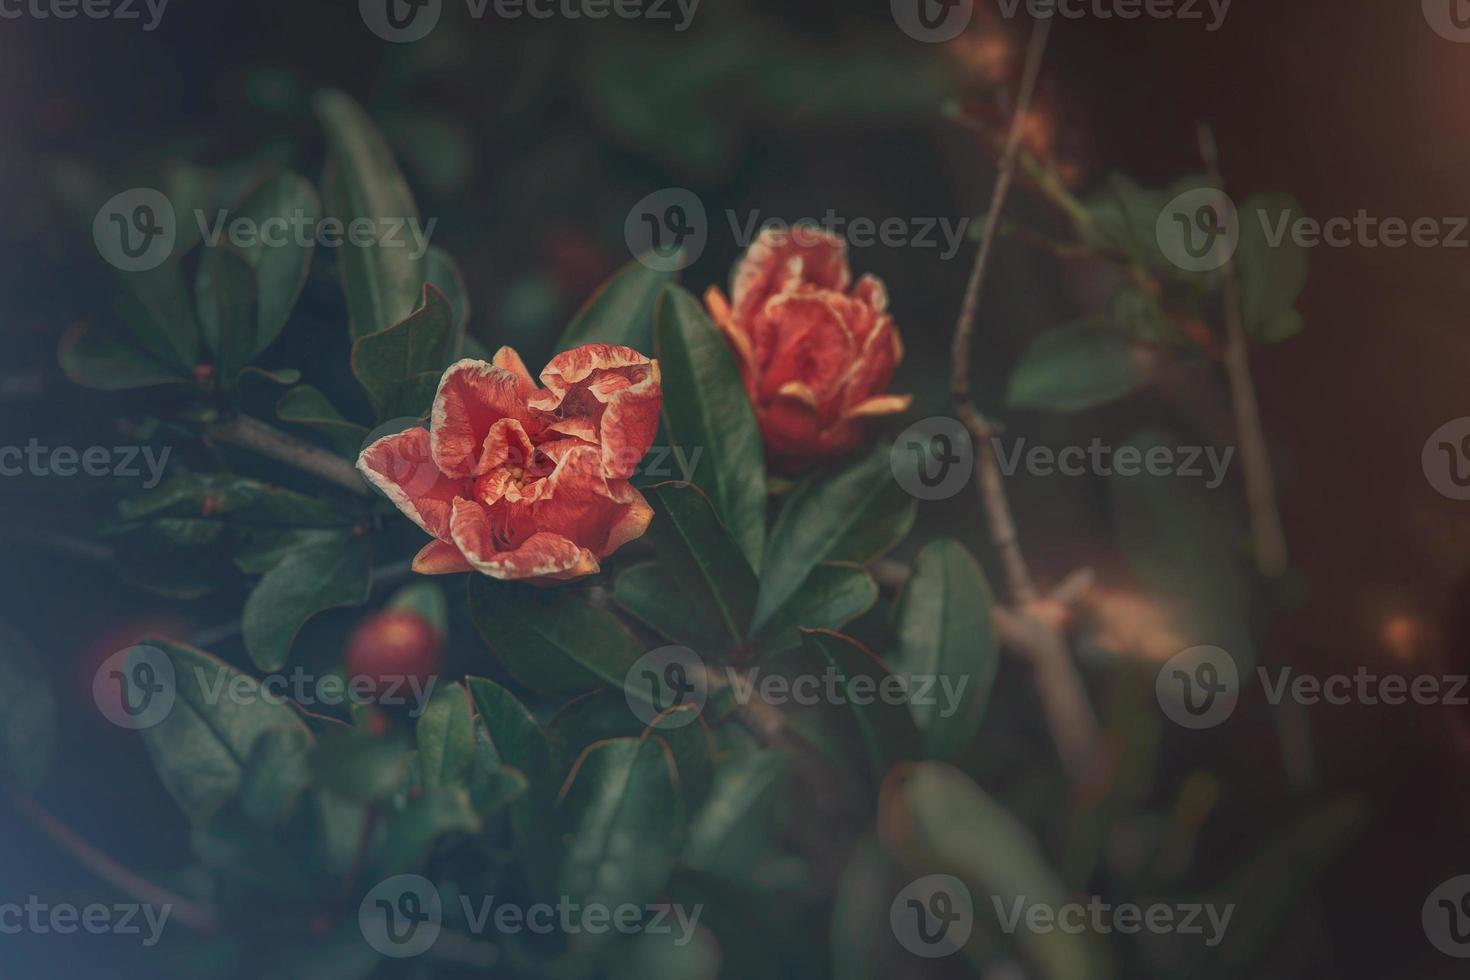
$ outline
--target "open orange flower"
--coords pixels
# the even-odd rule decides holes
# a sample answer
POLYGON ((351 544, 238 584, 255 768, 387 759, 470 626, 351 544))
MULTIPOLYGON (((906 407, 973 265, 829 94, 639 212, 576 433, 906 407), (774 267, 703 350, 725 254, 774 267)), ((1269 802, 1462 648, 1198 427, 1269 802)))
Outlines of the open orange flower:
POLYGON ((428 430, 418 426, 375 441, 360 454, 357 468, 410 518, 435 538, 414 557, 413 568, 424 575, 476 571, 501 579, 547 584, 597 573, 600 560, 645 532, 653 510, 628 481, 656 435, 661 399, 659 364, 630 348, 593 343, 556 355, 541 373, 539 388, 514 350, 503 346, 490 362, 464 359, 447 369, 436 391, 428 430))
POLYGON ((851 451, 860 444, 867 419, 906 411, 912 396, 885 393, 902 353, 902 344, 887 310, 887 293, 881 281, 865 274, 853 287, 843 239, 819 229, 799 226, 791 231, 765 229, 735 268, 730 300, 714 287, 704 297, 712 317, 734 349, 744 385, 753 403, 773 466, 789 472, 851 451))

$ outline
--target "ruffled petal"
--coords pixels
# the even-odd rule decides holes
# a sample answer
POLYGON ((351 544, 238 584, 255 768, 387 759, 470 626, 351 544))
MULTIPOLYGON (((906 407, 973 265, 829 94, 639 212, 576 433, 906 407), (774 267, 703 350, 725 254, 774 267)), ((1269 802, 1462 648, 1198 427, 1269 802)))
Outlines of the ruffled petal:
POLYGON ((454 540, 475 570, 498 579, 535 582, 539 580, 559 581, 594 574, 599 570, 597 559, 591 552, 558 533, 547 531, 535 532, 511 549, 498 549, 489 513, 482 506, 462 500, 456 507, 452 521, 454 540))
POLYGON ((510 373, 516 377, 521 398, 528 398, 537 388, 536 383, 518 353, 512 348, 508 346, 502 346, 493 357, 491 363, 495 366, 510 373))
POLYGON ((797 283, 807 283, 823 289, 845 291, 852 280, 847 261, 845 240, 817 228, 799 227, 789 230, 764 229, 736 266, 732 279, 733 316, 739 322, 750 323, 772 297, 789 289, 797 283))
POLYGON ((493 425, 504 418, 516 419, 529 428, 534 424, 521 391, 521 379, 513 372, 484 361, 465 359, 453 364, 442 377, 433 404, 431 415, 431 445, 435 460, 446 475, 468 478, 476 473, 481 449, 493 425))
POLYGON ((357 462, 357 467, 370 482, 381 490, 401 511, 427 532, 442 540, 448 540, 452 504, 458 498, 469 495, 469 481, 447 477, 440 471, 432 454, 430 432, 420 427, 414 427, 399 433, 383 437, 364 449, 357 462))
POLYGON ((761 381, 760 389, 762 398, 773 398, 788 382, 800 382, 813 393, 823 414, 828 412, 827 403, 839 395, 838 384, 854 364, 858 351, 854 338, 840 314, 827 300, 828 294, 798 294, 784 297, 774 301, 769 311, 770 318, 781 323, 781 333, 761 381))

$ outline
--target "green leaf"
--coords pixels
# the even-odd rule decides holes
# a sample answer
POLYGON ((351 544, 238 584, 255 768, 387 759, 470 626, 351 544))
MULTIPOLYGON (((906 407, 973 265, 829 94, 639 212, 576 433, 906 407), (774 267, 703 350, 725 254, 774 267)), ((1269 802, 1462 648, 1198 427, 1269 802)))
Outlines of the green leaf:
POLYGON ((163 651, 173 666, 175 702, 161 721, 143 730, 144 740, 161 780, 183 810, 196 823, 203 823, 226 801, 238 793, 257 740, 276 729, 305 730, 295 711, 268 692, 263 691, 257 681, 202 650, 150 636, 134 655, 141 656, 147 647, 163 651))
POLYGON ((880 595, 877 584, 863 567, 855 564, 834 562, 816 565, 793 597, 765 622, 753 638, 763 657, 771 657, 801 646, 801 628, 836 630, 871 609, 880 595))
POLYGON ((902 886, 894 861, 884 852, 875 836, 870 833, 863 838, 854 850, 838 881, 832 904, 830 938, 833 975, 836 980, 875 980, 894 975, 899 959, 909 955, 897 945, 890 924, 890 910, 895 896, 902 886))
POLYGON ((926 545, 916 556, 912 574, 900 597, 897 615, 898 649, 887 659, 893 670, 911 679, 919 675, 933 679, 934 698, 910 704, 914 719, 923 734, 924 753, 930 757, 951 757, 968 745, 977 732, 992 689, 999 661, 999 649, 991 613, 993 597, 984 573, 969 551, 957 540, 939 540, 926 545))
POLYGON ((240 252, 253 270, 257 290, 256 317, 247 360, 267 349, 285 327, 307 279, 314 250, 321 205, 317 191, 307 179, 291 172, 283 172, 268 180, 246 198, 236 217, 250 219, 264 232, 269 232, 271 240, 269 244, 260 236, 248 247, 243 247, 240 252), (289 230, 277 235, 273 225, 284 220, 289 230))
POLYGON ((900 761, 917 759, 920 752, 920 735, 910 711, 905 680, 852 638, 827 630, 803 630, 802 635, 803 648, 835 671, 847 712, 852 719, 876 788, 890 767, 900 761))
POLYGON ((205 250, 195 280, 198 315, 205 343, 212 357, 217 377, 226 385, 232 384, 254 354, 256 330, 255 306, 257 286, 252 268, 239 253, 223 246, 205 250))
POLYGON ((1298 311, 1293 310, 1282 314, 1252 329, 1250 335, 1253 340, 1263 344, 1273 344, 1283 342, 1301 332, 1306 326, 1304 318, 1298 311))
MULTIPOLYGON (((1018 899, 1026 906, 1060 907, 1069 900, 1067 890, 1051 869, 1037 840, 1006 808, 983 792, 965 773, 945 763, 925 762, 898 769, 885 784, 880 826, 892 829, 886 843, 913 874, 949 874, 961 879, 978 903, 998 902, 1008 915, 1018 899)), ((1102 951, 1092 940, 1068 931, 1017 929, 1013 936, 1041 980, 1088 980, 1110 974, 1097 957, 1102 951)))
POLYGON ((1247 199, 1240 208, 1240 237, 1234 260, 1240 279, 1243 326, 1253 338, 1275 324, 1279 331, 1278 320, 1291 314, 1306 283, 1308 271, 1308 251, 1293 239, 1289 229, 1304 215, 1301 206, 1289 193, 1258 194, 1247 199), (1280 241, 1273 245, 1272 239, 1279 230, 1282 234, 1280 241))
POLYGON ((428 412, 438 383, 447 365, 454 333, 454 314, 447 299, 436 287, 426 284, 423 288, 423 302, 411 315, 384 330, 358 338, 353 345, 351 359, 353 372, 368 394, 380 421, 397 416, 425 416, 428 412))
POLYGON ((1011 375, 1007 393, 1007 404, 1014 408, 1027 408, 1058 412, 1078 412, 1104 405, 1130 394, 1146 383, 1156 356, 1102 321, 1089 320, 1045 332, 1027 348, 1011 375))
POLYGON ((676 644, 707 653, 723 652, 730 649, 728 637, 710 608, 689 595, 687 582, 679 577, 671 565, 658 562, 646 562, 626 568, 618 574, 614 584, 613 597, 623 610, 656 633, 676 644))
POLYGON ((688 483, 664 483, 643 491, 656 513, 646 535, 657 551, 662 569, 655 577, 645 571, 621 587, 620 602, 641 620, 673 639, 687 638, 694 649, 711 654, 726 653, 743 644, 755 609, 758 583, 738 544, 715 514, 708 497, 698 488, 688 483), (645 587, 654 582, 675 588, 678 598, 670 597, 666 616, 659 596, 645 587))
POLYGON ((1178 343, 1184 339, 1181 332, 1167 315, 1159 299, 1145 290, 1126 286, 1116 291, 1110 304, 1110 317, 1131 337, 1148 343, 1163 344, 1178 343))
POLYGON ((407 788, 412 759, 404 739, 395 734, 381 738, 362 729, 343 726, 333 726, 322 733, 320 741, 310 761, 315 784, 329 790, 345 799, 361 803, 381 801, 407 788))
POLYGON ((566 833, 566 845, 559 876, 559 892, 584 905, 599 904, 612 908, 626 903, 643 906, 657 898, 675 867, 684 830, 684 810, 671 765, 670 751, 660 737, 614 739, 589 746, 573 768, 560 808, 566 833))
MULTIPOLYGON (((368 219, 377 224, 385 220, 419 222, 419 212, 404 178, 394 160, 390 148, 362 107, 341 91, 326 90, 313 97, 313 109, 326 134, 331 153, 331 173, 328 183, 328 211, 348 226, 357 219, 368 219)), ((410 247, 356 246, 349 244, 340 249, 341 268, 353 339, 377 333, 408 318, 417 307, 426 277, 426 260, 414 257, 410 247)))
POLYGON ((246 601, 242 616, 242 630, 245 647, 253 662, 262 670, 275 671, 284 665, 297 634, 309 619, 325 610, 361 604, 367 600, 371 583, 371 542, 366 536, 354 536, 343 544, 314 545, 293 552, 263 576, 246 601))
POLYGON ((474 757, 474 733, 469 695, 460 683, 440 685, 417 722, 416 733, 423 784, 428 787, 462 785, 468 782, 474 757))
POLYGON ((240 793, 241 810, 257 825, 266 828, 280 828, 294 815, 310 783, 311 775, 309 754, 312 746, 311 734, 302 727, 282 727, 264 731, 253 745, 242 778, 240 793))
POLYGON ((7 623, 0 621, 0 753, 0 776, 6 781, 15 780, 26 792, 33 792, 40 787, 55 757, 57 735, 56 702, 50 683, 32 647, 25 637, 7 623))
POLYGON ((784 800, 793 761, 787 753, 757 749, 723 761, 716 773, 708 800, 691 820, 682 861, 687 867, 737 879, 742 878, 765 852, 768 838, 778 808, 784 800))
POLYGON ((431 246, 426 253, 426 268, 427 282, 436 287, 446 298, 452 310, 453 329, 450 347, 450 359, 456 359, 465 355, 464 344, 468 324, 472 310, 469 294, 458 264, 448 253, 436 246, 431 246))
MULTIPOLYGON (((1254 636, 1259 617, 1253 581, 1241 543, 1248 539, 1242 520, 1226 494, 1206 489, 1202 483, 1171 475, 1151 476, 1141 469, 1137 476, 1111 476, 1109 486, 1114 520, 1120 546, 1141 583, 1169 607, 1181 632, 1194 644, 1219 646, 1231 653, 1243 674, 1254 666, 1254 636)), ((1160 431, 1148 430, 1133 435, 1114 455, 1127 452, 1145 460, 1156 447, 1173 451, 1180 441, 1160 431)))
POLYGON ((771 623, 786 622, 799 617, 783 608, 790 602, 812 609, 813 603, 798 596, 818 566, 834 562, 866 565, 897 544, 912 528, 918 502, 901 488, 891 471, 888 448, 879 446, 870 453, 837 468, 824 470, 810 477, 789 494, 773 528, 761 573, 761 588, 754 625, 759 634, 771 623))
POLYGON ((177 255, 151 270, 119 274, 121 289, 114 301, 115 308, 135 341, 156 360, 181 374, 190 375, 199 358, 200 329, 195 317, 194 298, 185 281, 177 255))
POLYGON ((115 333, 90 324, 80 323, 68 329, 59 342, 58 356, 61 367, 68 378, 78 385, 99 390, 122 390, 185 382, 183 373, 166 367, 115 333))
POLYGON ((656 313, 656 346, 662 374, 664 425, 671 439, 692 461, 700 453, 688 478, 708 494, 717 514, 734 536, 753 568, 760 567, 763 549, 766 499, 764 454, 758 425, 731 352, 695 297, 676 285, 667 287, 656 313))
POLYGON ((496 581, 484 576, 471 576, 469 584, 469 612, 483 640, 517 682, 540 694, 551 696, 587 690, 601 682, 620 689, 628 671, 645 651, 615 615, 590 603, 585 596, 571 589, 548 589, 496 581))
POLYGON ((419 869, 433 846, 443 838, 457 834, 478 834, 482 828, 481 818, 474 808, 466 787, 439 785, 428 787, 408 800, 400 810, 390 811, 385 839, 374 863, 378 877, 386 877, 419 869))
POLYGON ((525 707, 506 689, 485 678, 467 676, 466 681, 496 761, 517 771, 530 781, 528 790, 511 804, 510 817, 526 876, 536 894, 543 896, 552 894, 555 884, 556 855, 561 851, 556 832, 547 819, 554 805, 557 787, 553 784, 550 749, 545 735, 525 707))
POLYGON ((344 418, 321 391, 309 385, 297 385, 285 393, 276 404, 276 416, 283 421, 308 426, 326 436, 337 453, 355 459, 370 431, 367 427, 351 422, 344 418))
POLYGON ((407 610, 415 613, 427 621, 441 637, 448 635, 449 616, 448 601, 443 589, 437 582, 430 580, 414 582, 397 590, 385 604, 385 608, 407 610))
POLYGON ((605 343, 630 347, 646 355, 653 351, 655 309, 664 288, 676 280, 675 274, 657 270, 635 260, 627 264, 597 290, 576 315, 557 342, 556 353, 589 343, 605 343))

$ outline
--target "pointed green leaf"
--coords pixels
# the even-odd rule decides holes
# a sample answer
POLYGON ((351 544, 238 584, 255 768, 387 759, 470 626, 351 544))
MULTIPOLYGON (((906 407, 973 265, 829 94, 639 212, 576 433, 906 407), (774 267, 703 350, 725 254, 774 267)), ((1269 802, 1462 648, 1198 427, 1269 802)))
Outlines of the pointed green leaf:
POLYGON ((115 333, 93 324, 77 324, 66 332, 59 343, 58 358, 64 373, 76 384, 99 390, 122 390, 186 382, 186 377, 180 372, 165 366, 115 333))
POLYGON ((282 727, 264 731, 254 743, 243 774, 240 795, 241 810, 260 827, 275 828, 284 825, 295 813, 305 792, 311 786, 310 755, 312 736, 303 727, 282 727))
POLYGON ((801 628, 836 630, 871 609, 879 597, 877 584, 863 567, 849 563, 824 563, 813 568, 795 595, 764 623, 752 640, 764 657, 771 657, 801 646, 801 628))
POLYGON ((766 496, 764 453, 756 418, 728 346, 695 297, 677 286, 667 286, 656 313, 656 346, 662 372, 664 425, 673 443, 685 451, 685 459, 696 460, 687 478, 707 493, 718 515, 737 541, 753 568, 760 567, 764 545, 766 496))
POLYGON ((321 391, 309 385, 297 385, 285 393, 276 404, 276 414, 280 420, 310 427, 326 436, 338 454, 355 459, 369 434, 369 428, 346 420, 321 391))
POLYGON ((438 383, 448 362, 454 330, 454 315, 448 301, 436 287, 426 284, 423 288, 423 302, 410 316, 384 330, 358 338, 353 345, 351 358, 353 373, 368 393, 380 421, 397 416, 427 416, 438 383))
POLYGON ((511 803, 510 817, 526 875, 536 893, 543 896, 551 894, 555 886, 555 870, 560 849, 556 832, 546 817, 554 805, 557 789, 551 767, 550 751, 545 735, 525 707, 506 689, 485 678, 467 677, 466 682, 497 763, 520 772, 529 782, 528 791, 511 803))
POLYGON ((654 316, 657 302, 665 286, 676 281, 674 274, 651 268, 636 260, 627 264, 602 285, 579 311, 557 342, 556 351, 561 352, 587 343, 603 343, 626 346, 648 355, 654 351, 654 316))
MULTIPOLYGON (((385 220, 418 222, 420 212, 385 140, 360 105, 341 91, 326 90, 313 97, 313 109, 326 134, 331 153, 331 172, 328 183, 327 210, 347 227, 360 218, 377 224, 385 220)), ((413 249, 399 236, 401 244, 391 248, 379 243, 366 247, 347 244, 338 251, 353 338, 366 337, 407 319, 417 307, 427 275, 425 258, 414 258, 413 249)))
POLYGON ((279 335, 286 325, 307 279, 314 250, 321 203, 315 188, 304 177, 288 171, 274 176, 249 195, 235 217, 251 219, 262 233, 249 246, 240 248, 242 255, 254 271, 257 293, 255 326, 251 333, 250 358, 263 352, 279 335))
POLYGON ((860 745, 868 763, 875 789, 892 764, 919 758, 921 739, 910 711, 905 678, 892 670, 858 642, 847 636, 828 630, 802 630, 803 648, 835 671, 844 706, 854 723, 860 745))
POLYGON ((239 253, 223 246, 204 250, 195 281, 198 316, 206 347, 211 354, 217 377, 225 384, 232 384, 255 353, 256 320, 255 309, 257 286, 252 268, 239 253))
POLYGON ((1007 404, 1014 408, 1026 408, 1057 412, 1078 412, 1104 405, 1132 393, 1146 383, 1157 355, 1101 320, 1089 320, 1047 331, 1029 346, 1012 372, 1007 393, 1007 404))
POLYGON ((936 696, 910 704, 914 719, 921 731, 927 757, 951 757, 969 744, 978 729, 991 692, 999 661, 999 647, 991 615, 993 598, 983 571, 964 545, 954 540, 939 540, 926 545, 915 559, 913 571, 900 598, 897 617, 898 649, 886 660, 895 672, 911 679, 922 675, 936 696))
POLYGON ((423 784, 428 787, 463 785, 468 781, 474 757, 474 735, 469 694, 460 683, 440 684, 417 722, 416 729, 420 768, 423 784))
POLYGON ((782 609, 789 603, 802 601, 796 598, 817 566, 838 561, 866 565, 900 542, 912 526, 918 504, 893 477, 887 447, 882 446, 842 466, 821 471, 809 477, 790 493, 773 528, 761 574, 761 589, 755 619, 756 632, 764 631, 768 623, 790 620, 793 616, 782 609))

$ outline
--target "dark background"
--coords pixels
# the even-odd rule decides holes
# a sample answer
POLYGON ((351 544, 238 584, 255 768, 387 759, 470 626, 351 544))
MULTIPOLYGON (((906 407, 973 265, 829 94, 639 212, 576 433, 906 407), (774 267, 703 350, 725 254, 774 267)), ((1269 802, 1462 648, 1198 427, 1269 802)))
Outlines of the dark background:
MULTIPOLYGON (((129 165, 174 154, 209 163, 275 143, 319 153, 309 119, 282 109, 292 86, 340 85, 376 112, 431 106, 463 124, 471 167, 457 187, 437 193, 406 163, 424 215, 441 217, 436 241, 461 260, 476 308, 471 330, 491 346, 513 342, 534 364, 586 292, 624 260, 621 220, 631 202, 663 185, 695 188, 715 215, 730 207, 767 214, 972 215, 983 211, 993 172, 973 138, 931 114, 872 122, 827 113, 822 90, 777 110, 729 91, 704 108, 731 123, 733 144, 716 167, 693 167, 627 144, 589 107, 576 77, 589 46, 623 43, 620 30, 537 22, 442 24, 436 33, 465 53, 404 79, 406 53, 368 33, 351 4, 171 2, 157 32, 109 21, 0 21, 0 332, 0 432, 6 445, 29 439, 87 445, 128 399, 80 392, 54 366, 60 330, 104 308, 86 226, 69 219, 50 192, 58 161, 80 157, 120 181, 129 165)), ((1428 433, 1466 410, 1468 249, 1314 249, 1302 335, 1254 358, 1265 428, 1277 455, 1283 513, 1302 601, 1274 621, 1263 659, 1312 671, 1470 668, 1465 622, 1470 511, 1432 491, 1418 465, 1428 433)), ((1114 169, 1155 187, 1200 168, 1193 133, 1201 119, 1214 125, 1231 194, 1290 190, 1313 216, 1445 217, 1470 213, 1470 49, 1433 34, 1414 3, 1236 0, 1218 34, 1195 22, 1059 21, 1045 67, 1060 137, 1089 182, 1114 169)), ((88 540, 109 502, 92 487, 0 483, 0 615, 29 635, 57 678, 67 739, 47 802, 61 818, 127 865, 164 870, 183 863, 189 828, 166 800, 136 739, 110 728, 90 711, 89 666, 162 617, 187 633, 236 616, 229 603, 167 604, 21 532, 54 527, 88 540)), ((1331 952, 1307 976, 1459 976, 1423 939, 1418 912, 1431 887, 1470 868, 1465 775, 1470 758, 1448 711, 1321 707, 1309 713, 1316 755, 1311 779, 1371 795, 1373 824, 1319 887, 1331 952)), ((917 393, 919 414, 944 412, 943 365, 971 251, 946 264, 929 253, 875 247, 854 252, 854 267, 886 279, 910 355, 894 388, 917 393)), ((982 406, 999 411, 998 386, 1030 331, 1075 315, 1075 289, 1023 247, 1005 242, 985 300, 976 383, 982 406)), ((1226 869, 1235 844, 1270 829, 1270 814, 1246 804, 1293 796, 1258 688, 1242 707, 1247 733, 1231 740, 1179 737, 1170 766, 1217 765, 1241 817, 1208 844, 1226 869)), ((1100 489, 1032 486, 1022 478, 1011 494, 1036 572, 1052 582, 1084 559, 1107 571, 1109 534, 1098 523, 1100 489)), ((792 43, 833 54, 874 36, 913 57, 920 46, 895 31, 885 3, 748 4, 792 43)), ((86 904, 93 879, 5 808, 0 813, 0 901, 22 901, 33 892, 86 904)), ((46 961, 61 975, 123 975, 137 950, 115 938, 0 937, 0 965, 46 961)), ((683 275, 691 289, 722 282, 739 249, 717 227, 703 258, 683 275)), ((984 548, 978 513, 968 496, 925 510, 925 520, 984 548)), ((1040 440, 1076 424, 1023 415, 1007 421, 1040 440)), ((704 0, 689 37, 721 29, 720 0, 704 0)), ((680 78, 650 61, 648 100, 680 78)), ((1099 425, 1120 428, 1158 404, 1106 413, 1099 425)), ((1041 210, 1019 192, 1018 213, 1041 210)))

